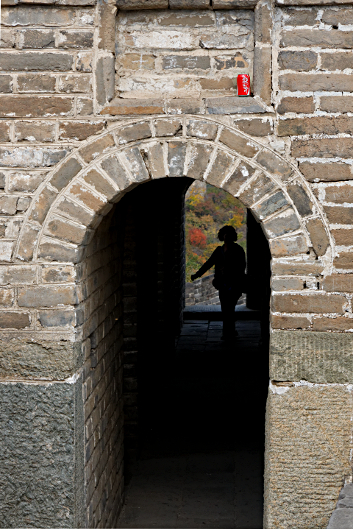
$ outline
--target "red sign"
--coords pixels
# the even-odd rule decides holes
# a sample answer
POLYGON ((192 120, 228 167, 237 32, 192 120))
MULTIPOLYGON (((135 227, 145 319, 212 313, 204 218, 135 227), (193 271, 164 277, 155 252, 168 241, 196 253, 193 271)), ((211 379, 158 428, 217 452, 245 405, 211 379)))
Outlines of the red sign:
POLYGON ((250 76, 247 74, 239 74, 237 77, 238 96, 250 96, 250 76))

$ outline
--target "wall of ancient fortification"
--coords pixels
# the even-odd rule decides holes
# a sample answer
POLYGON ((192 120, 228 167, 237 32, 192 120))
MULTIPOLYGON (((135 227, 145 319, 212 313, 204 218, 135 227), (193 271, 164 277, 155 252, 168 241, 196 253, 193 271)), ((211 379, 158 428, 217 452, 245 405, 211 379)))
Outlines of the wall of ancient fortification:
MULTIPOLYGON (((353 281, 353 185, 352 181, 353 113, 353 6, 343 0, 260 0, 120 0, 113 2, 86 0, 63 0, 32 3, 4 0, 2 10, 0 52, 0 358, 1 430, 7 437, 0 482, 7 494, 1 510, 3 526, 100 526, 107 524, 109 503, 122 501, 121 404, 108 408, 109 391, 121 396, 124 332, 134 334, 124 316, 124 298, 135 298, 120 283, 123 235, 112 231, 122 197, 138 184, 165 177, 201 178, 238 196, 261 223, 270 245, 272 274, 270 378, 267 419, 265 494, 265 525, 272 527, 326 527, 344 481, 351 481, 353 281), (234 76, 247 71, 252 77, 252 97, 238 98, 235 88, 234 76)), ((182 241, 180 216, 173 233, 175 257, 182 241)), ((179 285, 181 266, 174 282, 179 285)))

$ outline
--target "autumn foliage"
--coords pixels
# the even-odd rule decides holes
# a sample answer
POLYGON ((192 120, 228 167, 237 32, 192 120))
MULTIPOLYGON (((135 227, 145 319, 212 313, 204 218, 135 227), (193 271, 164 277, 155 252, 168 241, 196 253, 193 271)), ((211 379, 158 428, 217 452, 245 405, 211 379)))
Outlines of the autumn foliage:
POLYGON ((227 224, 232 226, 238 231, 238 243, 245 249, 246 240, 245 236, 246 226, 246 209, 241 202, 226 192, 207 184, 201 188, 199 183, 195 183, 189 188, 186 198, 185 206, 186 208, 186 220, 185 224, 186 236, 186 281, 190 281, 190 275, 198 270, 199 267, 206 261, 213 251, 220 243, 217 237, 218 231, 221 227, 227 224))

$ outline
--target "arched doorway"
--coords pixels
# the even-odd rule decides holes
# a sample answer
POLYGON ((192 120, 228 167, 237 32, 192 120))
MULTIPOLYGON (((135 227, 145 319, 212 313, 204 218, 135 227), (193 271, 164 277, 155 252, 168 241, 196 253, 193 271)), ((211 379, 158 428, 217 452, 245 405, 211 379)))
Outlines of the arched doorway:
MULTIPOLYGON (((76 304, 74 340, 77 345, 71 367, 75 374, 74 383, 84 384, 84 407, 86 414, 86 443, 77 441, 77 468, 86 470, 86 480, 78 473, 77 481, 86 485, 86 493, 79 488, 76 505, 82 506, 89 497, 88 524, 94 527, 113 503, 117 507, 122 498, 122 466, 112 467, 112 462, 122 462, 122 401, 118 400, 118 407, 111 407, 112 395, 122 396, 122 349, 121 292, 113 288, 122 271, 123 257, 115 254, 120 233, 117 223, 109 239, 99 238, 114 203, 119 201, 127 192, 141 183, 160 178, 186 177, 205 180, 228 191, 239 198, 262 224, 269 242, 275 274, 283 285, 292 280, 293 270, 316 268, 320 262, 330 263, 330 239, 320 207, 297 169, 265 146, 214 119, 186 117, 181 119, 158 118, 116 126, 107 133, 90 140, 72 154, 47 178, 39 189, 22 229, 16 251, 18 259, 37 263, 44 268, 54 262, 57 270, 60 262, 77 265, 74 279, 63 272, 60 277, 60 288, 66 293, 71 304, 76 304), (116 364, 116 378, 106 379, 104 365, 116 364), (88 476, 95 478, 89 484, 88 476), (114 424, 113 430, 106 427, 114 424)), ((268 461, 265 490, 267 521, 273 521, 281 512, 279 500, 286 473, 275 468, 272 447, 281 448, 281 441, 272 429, 273 414, 269 418, 268 431, 272 437, 267 450, 268 461)), ((271 361, 271 380, 288 381, 289 368, 277 354, 271 361)), ((273 314, 280 318, 281 311, 291 311, 303 293, 293 295, 290 308, 284 309, 284 287, 272 301, 273 314)), ((331 506, 335 495, 331 495, 325 510, 331 506)), ((308 451, 300 457, 305 462, 310 456, 308 451)), ((276 388, 271 394, 278 396, 284 393, 276 388)), ((307 302, 313 296, 311 292, 303 295, 307 302)), ((302 476, 295 481, 301 485, 302 476)), ((300 438, 300 429, 295 435, 300 438)))

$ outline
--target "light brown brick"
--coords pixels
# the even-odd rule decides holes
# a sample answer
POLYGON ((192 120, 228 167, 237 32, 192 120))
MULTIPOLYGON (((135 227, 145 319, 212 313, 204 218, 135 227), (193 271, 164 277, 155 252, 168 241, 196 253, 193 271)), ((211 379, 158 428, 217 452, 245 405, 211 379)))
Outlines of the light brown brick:
POLYGON ((155 123, 156 136, 179 136, 182 132, 182 123, 180 119, 175 119, 171 118, 167 120, 156 120, 155 123))
POLYGON ((14 299, 14 290, 12 289, 0 288, 0 306, 5 307, 9 307, 13 305, 14 299))
POLYGON ((155 58, 152 54, 134 53, 127 53, 123 55, 118 54, 117 60, 118 58, 118 63, 124 70, 153 70, 155 67, 155 58))
POLYGON ((60 76, 58 84, 58 91, 62 93, 84 93, 91 92, 92 88, 92 79, 90 75, 78 74, 79 75, 72 74, 68 74, 70 75, 60 76))
POLYGON ((291 31, 283 31, 280 43, 281 47, 294 46, 302 46, 304 41, 306 47, 314 46, 312 47, 335 48, 351 48, 353 45, 353 31, 329 31, 326 29, 320 29, 313 31, 309 29, 295 29, 291 31))
POLYGON ((104 176, 99 173, 94 169, 88 172, 87 174, 82 177, 86 182, 100 193, 104 195, 108 200, 112 200, 116 195, 117 197, 118 191, 114 187, 104 176))
POLYGON ((278 176, 280 178, 285 181, 292 175, 293 169, 286 161, 270 152, 263 150, 265 151, 261 151, 257 157, 257 162, 261 165, 268 171, 274 175, 278 176))
POLYGON ((0 75, 0 93, 11 93, 13 89, 13 87, 12 76, 8 75, 0 75))
POLYGON ((35 246, 37 242, 39 234, 39 228, 28 225, 24 229, 19 246, 17 254, 18 258, 24 261, 29 261, 32 259, 35 246))
POLYGON ((9 124, 5 122, 0 122, 0 142, 9 142, 10 140, 10 135, 9 124))
POLYGON ((277 329, 305 329, 310 328, 311 324, 308 318, 304 317, 287 316, 271 315, 271 324, 272 328, 277 329))
POLYGON ((341 7, 338 9, 332 9, 328 8, 323 11, 322 17, 322 21, 326 24, 338 26, 338 24, 353 24, 353 14, 350 7, 347 8, 341 7))
POLYGON ((30 214, 29 218, 42 224, 51 205, 57 196, 57 194, 52 190, 46 187, 42 190, 40 194, 36 199, 34 203, 34 206, 30 214))
POLYGON ((41 142, 51 142, 55 140, 55 123, 45 122, 15 122, 15 136, 18 141, 28 141, 32 142, 36 141, 41 142))
POLYGON ((237 194, 241 186, 252 176, 255 171, 255 169, 250 166, 245 162, 241 161, 234 171, 223 185, 223 189, 224 189, 233 195, 237 194))
POLYGON ((321 163, 299 162, 299 168, 305 177, 309 182, 317 182, 322 181, 326 182, 331 181, 341 181, 348 180, 352 179, 352 174, 350 165, 337 162, 333 163, 321 163))
MULTIPOLYGON (((43 259, 46 261, 52 261, 65 262, 78 263, 82 257, 79 249, 66 246, 64 242, 62 243, 52 241, 48 242, 43 241, 39 248, 39 258, 43 259)), ((49 303, 46 307, 50 307, 55 304, 49 303)), ((63 302, 59 302, 60 306, 63 302)))
POLYGON ((333 318, 325 317, 318 318, 314 317, 313 320, 312 330, 317 331, 337 331, 335 332, 345 331, 353 329, 353 318, 337 317, 333 318))
POLYGON ((320 99, 320 109, 324 111, 331 112, 338 112, 342 113, 353 112, 353 97, 339 95, 341 96, 322 96, 320 99))
POLYGON ((46 175, 46 173, 40 172, 33 172, 35 173, 27 172, 20 172, 10 173, 8 177, 8 191, 11 192, 27 192, 27 193, 35 191, 42 182, 46 175))
POLYGON ((31 322, 30 314, 29 313, 10 311, 0 311, 0 328, 5 329, 23 329, 30 326, 31 322))
POLYGON ((270 249, 272 257, 287 257, 294 256, 298 254, 302 254, 308 252, 306 241, 303 235, 298 235, 290 237, 284 237, 270 241, 270 249))
POLYGON ((75 244, 85 244, 88 234, 85 227, 73 224, 62 219, 51 219, 47 225, 45 232, 46 235, 75 244))
POLYGON ((346 184, 341 186, 328 186, 324 188, 325 198, 324 200, 327 202, 344 203, 353 203, 353 186, 349 185, 350 184, 346 184))
POLYGON ((315 107, 314 102, 312 97, 284 97, 277 108, 277 112, 282 115, 287 112, 291 112, 309 114, 313 113, 315 111, 315 107))
POLYGON ((323 289, 330 292, 344 292, 353 293, 353 274, 332 274, 325 277, 323 281, 323 289))
POLYGON ((335 268, 349 270, 353 269, 353 253, 351 252, 339 252, 337 257, 334 258, 333 264, 335 268))
POLYGON ((278 127, 278 136, 293 136, 311 134, 319 134, 336 135, 340 133, 353 134, 353 118, 345 116, 341 116, 339 117, 317 117, 309 118, 307 117, 290 119, 280 120, 278 127))
POLYGON ((342 228, 340 229, 333 229, 332 228, 331 233, 337 245, 349 246, 352 245, 353 239, 353 229, 347 228, 342 228))
POLYGON ((75 270, 73 266, 67 265, 51 266, 45 265, 42 268, 42 281, 46 283, 60 283, 71 282, 75 281, 76 277, 75 270))
POLYGON ((351 158, 353 145, 353 138, 325 138, 321 139, 298 140, 296 138, 292 143, 292 156, 297 157, 313 157, 332 158, 334 157, 351 158))
POLYGON ((164 112, 164 106, 162 100, 146 99, 114 99, 105 107, 103 109, 99 114, 120 115, 138 115, 161 114, 164 112))
POLYGON ((238 135, 234 132, 224 128, 220 136, 220 141, 230 148, 236 150, 240 154, 251 158, 258 152, 259 148, 257 145, 251 143, 249 140, 238 135))
POLYGON ((84 203, 85 206, 91 209, 95 212, 100 211, 105 204, 104 200, 91 192, 91 190, 80 183, 78 183, 73 185, 69 188, 68 193, 80 201, 84 203))
POLYGON ((347 74, 330 74, 318 73, 314 74, 294 73, 288 73, 279 77, 279 85, 281 90, 310 92, 321 91, 341 91, 353 92, 353 80, 351 76, 347 74))
POLYGON ((327 249, 329 246, 329 239, 323 223, 321 219, 315 218, 317 219, 308 219, 306 226, 309 233, 312 245, 317 256, 321 256, 325 254, 327 249))
POLYGON ((282 262, 275 260, 277 261, 272 261, 272 274, 283 275, 320 275, 325 267, 321 263, 315 262, 302 262, 298 261, 288 262, 282 262))
POLYGON ((347 301, 345 297, 340 295, 312 294, 308 295, 296 294, 275 294, 273 296, 272 309, 277 312, 294 313, 344 313, 343 307, 347 301))
POLYGON ((219 187, 227 175, 229 171, 232 164, 234 163, 235 159, 226 152, 222 150, 218 150, 214 161, 209 171, 206 179, 208 183, 213 185, 219 187))
POLYGON ((95 158, 103 153, 107 150, 114 146, 115 146, 114 138, 110 134, 102 137, 93 142, 90 143, 86 146, 80 149, 80 154, 87 163, 91 162, 95 158))
POLYGON ((353 210, 351 207, 335 206, 324 206, 324 209, 330 223, 339 224, 353 224, 353 210))
POLYGON ((134 123, 136 124, 127 125, 119 129, 117 136, 117 140, 119 144, 123 144, 134 141, 149 138, 152 136, 152 132, 150 126, 151 125, 147 122, 134 123))
POLYGON ((105 127, 105 122, 75 121, 69 122, 61 122, 59 125, 59 138, 63 140, 75 140, 79 141, 84 140, 89 137, 97 133, 102 131, 105 127))
POLYGON ((43 6, 39 9, 34 9, 30 6, 25 6, 17 6, 15 9, 5 8, 2 13, 2 25, 9 26, 36 26, 40 25, 49 26, 66 26, 72 24, 72 14, 71 10, 56 8, 51 7, 53 6, 43 6))
POLYGON ((0 117, 12 116, 15 115, 19 118, 23 117, 27 118, 32 117, 40 117, 69 115, 73 109, 73 99, 55 96, 49 97, 23 96, 19 96, 15 97, 11 96, 2 96, 0 99, 0 117))

